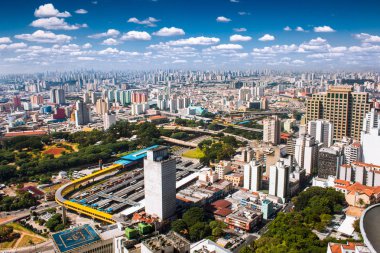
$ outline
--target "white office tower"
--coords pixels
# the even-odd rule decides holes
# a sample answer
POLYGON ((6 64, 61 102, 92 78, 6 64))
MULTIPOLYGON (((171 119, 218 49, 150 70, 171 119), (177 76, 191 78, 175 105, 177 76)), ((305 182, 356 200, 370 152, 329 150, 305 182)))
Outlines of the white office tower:
POLYGON ((317 142, 319 143, 323 143, 323 147, 330 147, 333 143, 333 135, 334 131, 333 124, 328 121, 324 120, 314 120, 308 122, 308 134, 314 137, 317 142))
POLYGON ((254 86, 256 87, 252 87, 251 91, 253 99, 254 98, 260 98, 264 96, 265 92, 264 87, 260 86, 254 86))
POLYGON ((353 141, 351 144, 344 146, 344 159, 345 159, 344 163, 346 164, 350 164, 354 162, 361 162, 362 160, 362 151, 361 144, 357 141, 353 141))
POLYGON ((171 108, 169 108, 171 113, 175 113, 177 110, 177 99, 170 99, 169 103, 169 107, 171 108))
POLYGON ((363 162, 368 163, 377 164, 375 165, 380 165, 380 123, 379 125, 380 119, 380 113, 373 107, 370 112, 366 114, 365 118, 363 122, 363 126, 361 134, 362 158, 363 162))
POLYGON ((144 160, 144 178, 145 200, 145 212, 149 215, 157 216, 160 220, 164 220, 174 216, 176 209, 176 161, 174 158, 170 158, 168 152, 168 147, 160 146, 151 150, 147 151, 147 156, 144 160))
POLYGON ((116 115, 114 114, 109 113, 105 113, 104 115, 103 113, 103 122, 104 130, 108 130, 112 125, 116 123, 116 115))
POLYGON ((272 116, 274 117, 270 117, 263 120, 263 141, 266 143, 272 143, 273 145, 277 145, 280 143, 281 123, 277 116, 272 116))
POLYGON ((76 103, 75 116, 75 122, 77 127, 81 125, 85 125, 89 123, 90 123, 90 114, 89 109, 86 104, 81 101, 78 100, 76 103))
POLYGON ((244 165, 244 188, 255 192, 259 191, 261 189, 262 177, 262 165, 257 161, 253 160, 247 164, 244 165))
POLYGON ((66 103, 65 98, 65 91, 62 89, 52 89, 50 92, 50 102, 53 103, 61 105, 66 103))
POLYGON ((280 159, 275 165, 270 166, 269 190, 269 194, 281 198, 284 202, 288 195, 289 189, 289 180, 290 166, 286 165, 284 160, 280 159))
POLYGON ((306 174, 312 174, 317 171, 316 170, 318 162, 317 160, 318 158, 318 152, 319 146, 315 141, 314 137, 309 135, 300 135, 300 137, 296 139, 295 147, 294 152, 294 158, 298 165, 306 170, 306 174))

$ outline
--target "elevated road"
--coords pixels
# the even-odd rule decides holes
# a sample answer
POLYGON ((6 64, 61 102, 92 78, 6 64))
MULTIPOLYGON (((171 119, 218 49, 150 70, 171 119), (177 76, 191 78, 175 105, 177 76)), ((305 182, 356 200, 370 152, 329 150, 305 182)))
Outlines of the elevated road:
POLYGON ((176 144, 183 146, 194 148, 198 147, 196 146, 198 145, 190 141, 185 141, 172 138, 164 136, 159 137, 167 142, 173 143, 176 144))

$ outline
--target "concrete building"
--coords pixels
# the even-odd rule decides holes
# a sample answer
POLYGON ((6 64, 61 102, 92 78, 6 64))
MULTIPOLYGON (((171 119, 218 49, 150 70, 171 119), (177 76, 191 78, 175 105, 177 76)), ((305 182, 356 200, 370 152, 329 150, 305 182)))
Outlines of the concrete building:
POLYGON ((380 166, 378 165, 369 164, 360 162, 354 162, 350 164, 344 164, 340 166, 338 173, 338 179, 347 181, 352 182, 357 182, 363 185, 370 186, 380 186, 380 166))
POLYGON ((65 91, 62 89, 51 89, 50 92, 50 102, 52 103, 61 105, 66 103, 65 98, 65 91))
POLYGON ((262 165, 257 161, 253 160, 247 164, 244 165, 244 182, 243 187, 246 189, 256 192, 260 190, 262 186, 262 176, 263 170, 262 165))
POLYGON ((288 197, 289 191, 289 176, 291 168, 290 167, 292 166, 287 165, 283 159, 281 159, 274 165, 270 166, 269 188, 269 194, 281 198, 283 202, 288 197))
POLYGON ((358 141, 354 141, 350 144, 345 146, 344 149, 344 156, 345 162, 346 164, 350 164, 354 162, 361 162, 362 160, 362 150, 361 145, 358 141))
POLYGON ((89 122, 90 124, 90 113, 89 109, 86 104, 81 101, 78 100, 76 103, 75 110, 75 123, 77 127, 81 125, 87 125, 89 122))
POLYGON ((108 99, 98 99, 96 102, 95 107, 96 113, 99 115, 103 115, 108 112, 109 108, 109 104, 108 99))
POLYGON ((158 147, 147 151, 147 156, 144 161, 144 179, 145 201, 145 210, 148 215, 156 216, 161 220, 165 220, 173 216, 176 211, 176 161, 174 158, 170 158, 168 152, 168 148, 164 146, 160 146, 158 147))
POLYGON ((218 176, 218 179, 224 179, 224 176, 232 171, 231 164, 231 162, 229 161, 220 161, 215 167, 215 172, 218 176))
POLYGON ((363 124, 361 135, 362 157, 363 162, 367 163, 371 163, 380 165, 380 157, 379 153, 380 147, 380 113, 373 108, 370 112, 366 114, 364 119, 363 124))
POLYGON ((267 118, 263 120, 263 142, 268 143, 270 143, 274 145, 278 145, 280 143, 281 125, 280 121, 277 116, 272 116, 274 117, 267 118))
POLYGON ((312 98, 307 101, 307 109, 306 118, 308 122, 319 119, 323 119, 332 123, 334 127, 334 139, 340 139, 345 136, 351 137, 360 141, 360 133, 363 123, 364 116, 370 111, 371 104, 368 101, 368 93, 364 92, 353 92, 353 88, 350 86, 335 86, 330 88, 327 92, 321 93, 313 94, 312 98))
POLYGON ((107 112, 103 114, 103 124, 104 130, 108 130, 112 125, 116 123, 116 115, 111 113, 107 113, 107 112))
POLYGON ((343 162, 343 158, 344 158, 343 154, 339 151, 335 149, 329 148, 322 148, 319 150, 318 159, 318 177, 326 179, 330 176, 336 176, 338 169, 343 162))
POLYGON ((183 237, 176 233, 172 231, 165 235, 163 234, 144 240, 141 244, 141 253, 189 253, 190 251, 190 242, 183 237))
POLYGON ((324 120, 313 120, 308 122, 308 125, 307 130, 309 135, 313 136, 318 143, 322 143, 323 147, 330 147, 333 143, 333 135, 334 131, 333 124, 328 121, 324 120))
POLYGON ((319 146, 315 141, 314 137, 309 135, 300 135, 300 137, 296 139, 295 149, 294 154, 294 158, 298 165, 306 170, 306 174, 312 174, 316 173, 318 164, 318 154, 319 146))

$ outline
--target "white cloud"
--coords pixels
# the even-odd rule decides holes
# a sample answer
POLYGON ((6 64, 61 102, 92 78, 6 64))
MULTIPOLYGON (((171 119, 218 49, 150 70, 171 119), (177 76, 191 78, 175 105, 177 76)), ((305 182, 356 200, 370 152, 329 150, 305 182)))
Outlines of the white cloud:
POLYGON ((230 2, 235 3, 239 3, 241 1, 237 0, 230 0, 230 2))
POLYGON ((361 33, 359 34, 355 34, 355 37, 360 40, 364 43, 380 43, 380 36, 367 34, 368 33, 361 33))
POLYGON ((139 20, 138 18, 134 17, 130 18, 129 17, 128 23, 133 23, 143 25, 145 25, 149 27, 155 27, 157 22, 161 20, 159 20, 153 17, 150 17, 144 20, 139 20))
POLYGON ((248 15, 251 15, 251 13, 243 11, 238 12, 238 14, 242 16, 248 15))
POLYGON ((121 37, 121 40, 145 40, 143 41, 151 40, 151 38, 150 34, 144 31, 140 32, 141 31, 130 31, 126 33, 121 37))
POLYGON ((110 45, 108 46, 117 45, 121 43, 115 39, 111 38, 109 38, 105 40, 101 43, 104 45, 110 45))
POLYGON ((233 30, 236 32, 245 32, 248 30, 245 28, 234 28, 233 30))
POLYGON ((85 43, 82 47, 82 48, 87 49, 91 48, 93 46, 89 43, 85 43))
POLYGON ((77 57, 78 60, 83 61, 93 61, 97 59, 93 57, 92 57, 77 57))
POLYGON ((249 36, 244 36, 237 34, 234 35, 230 36, 230 40, 231 42, 244 41, 249 41, 253 38, 249 36))
POLYGON ((3 44, 12 43, 12 40, 8 37, 0 37, 0 44, 3 44))
POLYGON ((301 60, 293 60, 292 63, 296 65, 301 65, 305 64, 305 61, 301 60))
POLYGON ((108 55, 119 54, 120 51, 119 50, 115 48, 110 48, 109 46, 109 48, 99 51, 98 54, 103 55, 108 55))
POLYGON ((226 23, 231 21, 232 20, 228 18, 223 16, 220 16, 216 18, 216 21, 219 22, 226 23))
POLYGON ((174 60, 172 63, 176 64, 181 63, 187 63, 187 60, 179 59, 178 60, 174 60))
POLYGON ((62 18, 52 17, 48 17, 50 18, 41 18, 34 21, 30 24, 30 25, 34 27, 47 29, 50 30, 76 30, 82 27, 87 27, 87 25, 85 24, 79 25, 81 24, 70 25, 62 18))
POLYGON ((241 45, 237 44, 219 44, 221 45, 213 46, 210 48, 213 50, 232 50, 243 49, 243 47, 241 45))
POLYGON ((36 9, 34 13, 35 17, 45 18, 48 17, 61 17, 65 18, 66 17, 70 17, 71 15, 70 13, 66 11, 64 12, 59 12, 59 10, 55 9, 55 8, 52 3, 47 3, 49 4, 42 5, 37 9, 36 9))
POLYGON ((275 37, 269 34, 266 34, 257 40, 262 41, 271 41, 275 40, 275 37))
POLYGON ((75 11, 75 13, 80 14, 86 14, 89 12, 87 10, 83 9, 79 9, 75 11))
POLYGON ((154 33, 153 34, 153 35, 160 36, 174 36, 185 35, 185 34, 184 30, 180 28, 173 27, 167 28, 169 27, 163 27, 158 31, 154 33))
POLYGON ((286 26, 286 28, 285 26, 283 30, 286 31, 292 31, 292 29, 288 26, 286 26))
POLYGON ((92 38, 98 39, 96 38, 111 37, 116 37, 121 33, 118 30, 114 29, 109 29, 105 32, 96 34, 94 34, 87 37, 92 38))
POLYGON ((335 30, 329 26, 317 26, 319 27, 314 27, 314 32, 335 32, 335 30))
POLYGON ((299 26, 294 30, 300 32, 304 32, 305 30, 301 27, 299 26))
POLYGON ((67 35, 61 34, 56 34, 52 32, 48 31, 38 30, 31 34, 24 34, 16 35, 15 38, 34 42, 49 43, 66 43, 71 41, 72 37, 67 35))
POLYGON ((28 45, 22 42, 20 43, 4 44, 0 44, 0 50, 9 49, 17 49, 26 48, 27 46, 28 45))
POLYGON ((167 45, 175 46, 194 45, 210 45, 215 44, 220 42, 220 40, 219 38, 211 37, 207 37, 202 36, 198 37, 192 37, 185 39, 181 39, 179 40, 166 42, 167 45))

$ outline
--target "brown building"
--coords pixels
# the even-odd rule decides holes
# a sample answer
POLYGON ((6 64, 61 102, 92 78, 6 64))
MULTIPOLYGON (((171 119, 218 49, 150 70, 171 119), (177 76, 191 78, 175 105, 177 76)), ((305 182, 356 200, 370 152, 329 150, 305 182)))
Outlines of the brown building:
POLYGON ((350 86, 336 86, 330 88, 327 92, 315 94, 313 94, 312 98, 307 101, 307 110, 306 117, 307 121, 322 119, 329 121, 334 125, 334 139, 340 139, 345 136, 351 137, 357 140, 360 140, 360 133, 365 115, 370 111, 371 104, 368 100, 368 93, 364 92, 353 92, 353 88, 350 86))

